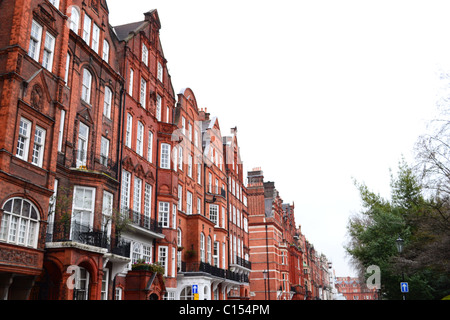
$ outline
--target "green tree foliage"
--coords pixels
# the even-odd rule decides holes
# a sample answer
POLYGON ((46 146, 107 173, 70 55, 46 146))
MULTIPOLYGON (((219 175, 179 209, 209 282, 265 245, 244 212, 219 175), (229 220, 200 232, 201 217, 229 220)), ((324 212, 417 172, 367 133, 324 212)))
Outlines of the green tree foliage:
POLYGON ((365 185, 355 181, 355 185, 359 191, 363 208, 360 213, 352 216, 349 220, 347 228, 350 240, 346 247, 347 251, 356 267, 363 273, 369 265, 379 265, 381 272, 381 294, 384 299, 401 299, 400 284, 403 274, 410 288, 407 299, 440 299, 450 293, 450 279, 448 271, 448 242, 442 242, 445 230, 436 227, 436 217, 441 215, 435 212, 439 202, 436 197, 425 199, 423 193, 423 187, 411 168, 402 160, 399 165, 397 176, 391 175, 391 199, 388 200, 373 192, 365 185), (405 248, 400 255, 395 247, 395 240, 400 236, 405 242, 405 248))

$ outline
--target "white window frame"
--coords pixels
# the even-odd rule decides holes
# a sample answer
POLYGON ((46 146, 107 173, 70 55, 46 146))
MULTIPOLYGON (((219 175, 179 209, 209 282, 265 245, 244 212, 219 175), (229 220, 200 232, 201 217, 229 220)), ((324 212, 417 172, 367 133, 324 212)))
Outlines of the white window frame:
POLYGON ((146 219, 150 219, 151 217, 152 196, 153 188, 149 183, 145 182, 144 193, 144 216, 146 219))
POLYGON ((166 169, 170 169, 170 154, 171 145, 166 143, 161 143, 161 147, 160 164, 160 168, 166 169))
POLYGON ((122 184, 121 193, 121 211, 123 212, 129 208, 130 201, 130 197, 131 177, 131 173, 123 169, 122 173, 122 177, 121 186, 122 184))
POLYGON ((65 121, 66 110, 61 110, 60 122, 58 138, 58 151, 61 152, 62 152, 63 140, 64 129, 65 121))
POLYGON ((143 156, 144 138, 144 124, 143 126, 142 122, 138 121, 137 131, 136 140, 136 152, 141 156, 143 156))
POLYGON ((113 205, 113 201, 114 197, 112 193, 109 192, 104 190, 103 192, 102 209, 102 231, 107 233, 106 234, 108 239, 110 239, 111 233, 112 221, 113 205))
POLYGON ((226 244, 224 241, 222 244, 221 261, 222 259, 222 268, 224 269, 226 268, 225 263, 225 256, 226 248, 226 244))
POLYGON ((54 57, 55 37, 48 32, 46 32, 46 35, 44 43, 43 61, 42 63, 43 67, 52 72, 53 62, 54 57))
POLYGON ((109 63, 109 57, 110 49, 109 42, 105 39, 104 38, 103 43, 102 56, 103 60, 109 63))
POLYGON ((149 131, 148 137, 147 154, 147 160, 151 163, 152 163, 153 153, 153 132, 151 131, 149 131))
POLYGON ((146 45, 144 44, 142 44, 142 54, 141 58, 142 62, 144 62, 145 65, 148 66, 148 49, 146 45))
POLYGON ((17 157, 27 162, 29 149, 30 139, 31 134, 32 122, 31 121, 25 118, 21 117, 19 125, 19 133, 16 150, 16 157, 17 157))
POLYGON ((66 56, 66 60, 65 73, 64 79, 66 86, 68 86, 68 82, 69 74, 70 64, 71 56, 69 52, 68 52, 66 56))
POLYGON ((197 148, 198 146, 198 132, 195 128, 194 133, 194 144, 197 148))
POLYGON ((225 228, 225 223, 226 217, 225 219, 226 215, 226 211, 225 207, 222 207, 222 208, 221 212, 222 210, 221 224, 222 228, 225 228))
POLYGON ((101 285, 101 300, 108 300, 108 293, 109 273, 109 269, 105 268, 104 270, 103 268, 103 275, 101 285))
POLYGON ((89 227, 89 228, 93 226, 94 213, 96 196, 96 188, 76 185, 74 188, 73 194, 72 215, 72 225, 71 239, 73 239, 73 233, 75 225, 74 222, 78 222, 82 226, 89 227), (81 207, 77 202, 78 192, 83 192, 83 195, 79 198, 82 202, 81 207), (86 191, 91 191, 92 196, 90 203, 86 195, 86 191))
POLYGON ((214 241, 213 248, 213 265, 217 267, 219 267, 220 245, 219 241, 214 241))
POLYGON ((146 106, 146 91, 147 81, 143 78, 141 76, 140 91, 140 103, 141 105, 145 110, 146 106))
POLYGON ((82 34, 82 38, 89 46, 90 42, 91 28, 92 23, 92 19, 86 14, 84 16, 83 29, 82 34))
POLYGON ((36 125, 35 130, 33 149, 31 163, 39 167, 42 167, 43 161, 43 157, 45 149, 46 130, 36 125))
POLYGON ((69 28, 77 34, 78 34, 79 27, 80 21, 80 13, 79 9, 75 6, 71 6, 71 10, 70 23, 69 28))
POLYGON ((107 117, 109 120, 111 117, 111 112, 112 94, 112 90, 107 86, 105 86, 104 101, 103 115, 107 117))
POLYGON ((178 148, 176 147, 174 147, 172 152, 173 166, 174 171, 177 171, 178 167, 178 162, 177 164, 178 156, 178 148))
POLYGON ((176 248, 172 247, 171 250, 171 276, 174 277, 176 276, 176 248))
POLYGON ((28 54, 31 57, 36 61, 39 62, 39 56, 41 44, 42 34, 43 29, 41 25, 39 24, 34 20, 32 20, 31 31, 30 36, 30 40, 28 54))
POLYGON ((212 262, 212 239, 208 234, 207 243, 207 263, 211 264, 212 262))
POLYGON ((163 82, 163 68, 160 62, 158 62, 158 64, 157 77, 159 81, 163 82))
POLYGON ((203 232, 201 232, 200 237, 200 260, 201 262, 205 262, 205 236, 203 232))
POLYGON ((93 23, 93 28, 92 33, 93 31, 92 39, 92 43, 91 47, 98 55, 99 51, 100 33, 100 29, 97 24, 93 23))
POLYGON ((183 170, 183 147, 180 145, 178 153, 178 168, 179 170, 183 170))
POLYGON ((82 92, 81 96, 82 100, 89 104, 90 104, 91 98, 92 79, 92 75, 90 71, 88 69, 84 68, 83 69, 82 88, 82 92))
POLYGON ((141 209, 142 185, 142 179, 138 178, 139 177, 134 176, 133 196, 133 211, 139 214, 141 213, 141 209))
POLYGON ((127 119, 126 134, 125 145, 130 148, 131 148, 132 136, 132 128, 133 116, 129 113, 127 113, 127 119))
POLYGON ((134 75, 134 71, 131 67, 130 69, 130 73, 129 82, 128 92, 130 96, 133 96, 133 85, 134 75))
POLYGON ((192 155, 189 155, 188 158, 188 172, 187 172, 189 177, 192 178, 192 167, 193 159, 192 155))
POLYGON ((100 143, 100 163, 105 166, 109 165, 108 164, 109 156, 109 139, 102 136, 100 143))
POLYGON ((7 200, 4 205, 2 218, 0 221, 0 241, 16 245, 36 248, 38 243, 40 214, 36 206, 26 199, 18 197, 14 197, 7 200), (8 212, 5 205, 11 201, 11 207, 8 212), (14 204, 16 201, 20 201, 20 209, 14 204), (27 210, 24 206, 24 203, 27 203, 27 210), (23 210, 29 211, 25 213, 23 210))
POLYGON ((184 116, 182 116, 182 131, 183 135, 186 135, 186 120, 184 116))
POLYGON ((161 114, 162 100, 160 96, 158 95, 157 95, 156 112, 156 117, 158 121, 161 121, 161 114))
POLYGON ((219 206, 214 204, 210 204, 209 207, 209 218, 217 227, 219 224, 219 206))
POLYGON ((188 214, 192 214, 193 212, 193 196, 191 192, 187 191, 186 194, 186 213, 188 214))
POLYGON ((176 229, 177 225, 176 223, 177 211, 177 206, 174 204, 172 204, 172 228, 175 229, 176 229))
POLYGON ((183 189, 182 185, 178 185, 178 210, 183 211, 182 209, 183 197, 183 189))
POLYGON ((84 166, 86 166, 87 162, 87 154, 89 142, 89 126, 88 126, 82 122, 79 123, 79 128, 77 146, 77 156, 76 163, 77 167, 84 166), (86 135, 82 134, 82 130, 86 132, 86 135))
POLYGON ((168 246, 159 246, 158 249, 158 261, 160 265, 164 268, 164 276, 167 276, 168 274, 168 246))
POLYGON ((169 218, 170 210, 170 204, 171 203, 167 202, 160 201, 158 205, 158 219, 159 225, 163 228, 169 228, 170 216, 169 218))

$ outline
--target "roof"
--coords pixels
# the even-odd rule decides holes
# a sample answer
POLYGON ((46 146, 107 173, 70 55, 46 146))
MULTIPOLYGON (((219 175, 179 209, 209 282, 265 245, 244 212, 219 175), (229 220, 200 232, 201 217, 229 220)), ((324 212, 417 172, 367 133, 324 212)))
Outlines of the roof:
POLYGON ((148 22, 144 20, 144 21, 135 22, 122 25, 113 27, 114 30, 117 36, 120 41, 124 40, 131 32, 137 33, 144 25, 144 24, 148 22))

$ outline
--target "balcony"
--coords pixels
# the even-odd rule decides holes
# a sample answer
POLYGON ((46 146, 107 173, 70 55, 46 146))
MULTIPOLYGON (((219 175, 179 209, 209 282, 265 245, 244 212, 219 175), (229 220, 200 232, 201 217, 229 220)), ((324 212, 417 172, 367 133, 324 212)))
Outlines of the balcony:
POLYGON ((94 247, 106 249, 111 253, 125 257, 130 257, 130 243, 118 238, 108 236, 106 232, 98 229, 93 228, 90 226, 75 222, 65 221, 67 222, 55 223, 50 223, 48 226, 46 236, 46 243, 70 242, 83 244, 94 247))
POLYGON ((158 221, 131 209, 125 209, 121 211, 125 214, 130 221, 131 224, 137 227, 139 227, 153 234, 153 236, 157 237, 158 238, 164 237, 162 233, 163 229, 158 221))
POLYGON ((219 268, 208 263, 202 262, 193 262, 187 263, 183 261, 181 265, 181 269, 180 272, 186 273, 203 272, 207 273, 213 276, 234 281, 239 282, 249 282, 248 275, 242 274, 219 268))
MULTIPOLYGON (((117 179, 118 171, 118 167, 116 163, 110 158, 103 155, 99 155, 89 151, 84 150, 80 150, 74 149, 73 151, 72 160, 70 164, 71 167, 74 168, 85 170, 95 171, 103 173, 117 179)), ((61 154, 58 154, 58 162, 64 164, 65 164, 65 155, 61 154)))
POLYGON ((226 191, 224 188, 220 188, 215 185, 211 184, 212 185, 208 184, 206 187, 206 192, 210 194, 215 195, 222 196, 220 197, 226 198, 226 191))
POLYGON ((248 269, 251 269, 251 262, 240 257, 236 256, 236 264, 248 269))

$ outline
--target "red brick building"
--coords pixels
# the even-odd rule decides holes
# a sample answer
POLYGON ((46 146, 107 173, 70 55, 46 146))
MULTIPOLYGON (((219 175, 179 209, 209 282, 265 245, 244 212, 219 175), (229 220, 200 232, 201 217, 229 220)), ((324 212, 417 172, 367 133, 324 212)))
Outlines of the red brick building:
POLYGON ((262 170, 258 168, 248 172, 248 191, 250 260, 252 264, 252 272, 250 278, 250 289, 254 300, 287 300, 296 299, 303 300, 305 296, 305 287, 302 281, 303 267, 303 253, 298 230, 295 225, 294 212, 294 205, 284 204, 273 182, 265 182, 262 170))
POLYGON ((62 111, 67 108, 69 96, 64 78, 67 47, 68 31, 65 27, 67 18, 56 8, 48 2, 36 1, 1 1, 0 8, 2 24, 0 35, 0 120, 2 124, 0 131, 0 217, 0 299, 20 299, 27 298, 36 279, 42 273, 44 261, 45 236, 50 199, 53 193, 55 181, 59 132, 62 111))
POLYGON ((1 29, 0 34, 0 119, 0 192, 0 299, 107 300, 187 299, 303 299, 322 298, 327 279, 323 259, 306 240, 295 224, 294 205, 283 203, 273 182, 265 182, 261 170, 249 172, 246 187, 236 128, 228 135, 222 134, 218 119, 199 107, 193 91, 187 87, 175 95, 159 35, 161 24, 157 10, 146 11, 142 20, 115 27, 110 26, 106 0, 0 0, 1 29))
MULTIPOLYGON (((122 116, 123 128, 121 133, 122 151, 119 168, 121 172, 120 209, 129 219, 131 227, 123 233, 122 238, 130 244, 131 256, 131 265, 143 261, 150 264, 159 262, 164 270, 165 281, 159 281, 158 286, 152 285, 147 289, 146 298, 161 299, 165 293, 165 286, 174 286, 176 274, 171 259, 176 248, 176 226, 174 217, 177 202, 176 193, 177 178, 176 167, 171 158, 171 151, 177 143, 170 138, 176 127, 173 123, 173 113, 175 105, 175 97, 159 38, 159 32, 161 25, 157 11, 153 10, 144 14, 145 20, 114 27, 115 32, 119 40, 118 51, 120 55, 121 72, 125 79, 124 107, 122 116)), ((125 287, 125 298, 136 299, 129 294, 136 290, 136 285, 130 285, 127 277, 127 281, 121 280, 115 283, 125 287)))
MULTIPOLYGON (((241 282, 239 291, 235 290, 230 293, 230 297, 241 299, 250 299, 249 277, 251 270, 248 222, 248 199, 247 190, 243 173, 243 167, 237 135, 237 127, 231 129, 231 135, 223 137, 224 154, 225 164, 228 186, 227 196, 228 202, 228 218, 229 254, 229 266, 231 271, 237 273, 241 282)), ((225 206, 222 210, 227 211, 225 206)))
POLYGON ((121 94, 124 87, 115 50, 116 38, 108 23, 108 10, 105 1, 94 1, 87 3, 79 1, 54 1, 54 7, 60 12, 68 13, 67 21, 57 31, 59 40, 65 43, 62 50, 55 50, 62 58, 60 78, 64 79, 65 86, 61 90, 64 98, 60 112, 59 120, 55 125, 58 135, 57 149, 51 153, 56 157, 56 179, 53 190, 54 194, 49 212, 46 241, 46 251, 43 272, 35 285, 33 298, 46 299, 105 299, 112 294, 105 285, 114 277, 113 269, 122 264, 122 259, 115 259, 112 253, 118 244, 111 222, 118 197, 118 155, 120 151, 119 135, 121 114, 121 94))
POLYGON ((346 300, 377 300, 377 289, 371 289, 367 288, 366 284, 358 278, 352 277, 336 277, 335 285, 339 293, 340 293, 344 296, 346 300))

